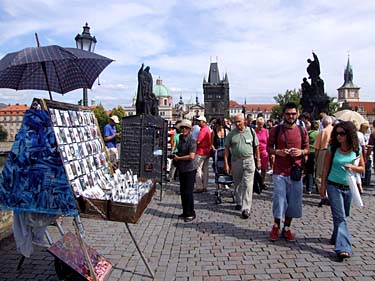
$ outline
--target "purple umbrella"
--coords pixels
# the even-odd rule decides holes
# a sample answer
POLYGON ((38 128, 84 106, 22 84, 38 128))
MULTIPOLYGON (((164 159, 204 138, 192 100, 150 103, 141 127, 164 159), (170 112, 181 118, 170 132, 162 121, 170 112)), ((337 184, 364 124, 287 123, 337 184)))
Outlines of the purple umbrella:
POLYGON ((49 90, 50 98, 52 100, 51 91, 63 94, 79 88, 91 88, 93 84, 99 75, 113 60, 97 54, 79 49, 73 48, 65 48, 55 45, 50 46, 26 48, 17 52, 6 54, 0 61, 0 88, 9 88, 17 90, 27 89, 42 90, 49 90))

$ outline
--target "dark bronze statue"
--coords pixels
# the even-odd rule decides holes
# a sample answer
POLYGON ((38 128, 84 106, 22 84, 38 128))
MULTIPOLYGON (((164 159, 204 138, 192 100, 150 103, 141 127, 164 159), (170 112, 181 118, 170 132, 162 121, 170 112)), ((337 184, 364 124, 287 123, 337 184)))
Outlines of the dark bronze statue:
POLYGON ((307 58, 307 61, 309 64, 307 68, 307 72, 311 81, 311 85, 308 81, 307 78, 303 78, 303 82, 301 85, 302 96, 301 99, 301 104, 304 112, 308 112, 311 116, 313 121, 314 120, 318 119, 319 113, 322 112, 328 112, 329 102, 329 98, 324 92, 324 81, 320 77, 320 64, 317 56, 313 51, 313 60, 307 58))
POLYGON ((138 72, 138 87, 137 91, 136 110, 136 115, 142 114, 158 116, 158 100, 153 93, 153 81, 151 73, 149 72, 150 68, 148 65, 144 70, 144 65, 143 63, 138 72))

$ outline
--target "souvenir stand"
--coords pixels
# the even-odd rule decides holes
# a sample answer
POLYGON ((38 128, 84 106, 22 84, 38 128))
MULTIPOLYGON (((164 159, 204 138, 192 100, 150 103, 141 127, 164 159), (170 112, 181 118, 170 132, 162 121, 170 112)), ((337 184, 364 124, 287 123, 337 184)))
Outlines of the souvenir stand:
POLYGON ((159 116, 156 116, 144 114, 138 114, 136 115, 128 116, 123 118, 122 121, 120 161, 120 170, 124 173, 129 170, 131 170, 137 174, 140 178, 152 179, 156 180, 160 185, 160 201, 162 201, 163 187, 163 180, 166 176, 167 156, 167 145, 168 121, 159 116))
MULTIPOLYGON (((60 279, 85 280, 106 280, 112 268, 112 264, 84 242, 84 231, 79 214, 84 217, 124 222, 132 240, 153 279, 154 275, 140 249, 127 223, 137 223, 150 202, 155 191, 155 180, 141 181, 130 170, 123 174, 118 170, 113 173, 97 121, 93 112, 85 107, 43 99, 34 99, 33 104, 38 106, 26 111, 20 131, 17 135, 13 146, 0 178, 0 209, 13 210, 15 214, 22 214, 45 215, 54 218, 58 216, 74 216, 73 224, 77 235, 69 232, 65 233, 58 221, 56 223, 63 238, 54 244, 50 236, 46 231, 47 240, 53 245, 48 250, 55 258, 55 269, 60 279)), ((24 260, 24 256, 20 259, 19 268, 24 260)))

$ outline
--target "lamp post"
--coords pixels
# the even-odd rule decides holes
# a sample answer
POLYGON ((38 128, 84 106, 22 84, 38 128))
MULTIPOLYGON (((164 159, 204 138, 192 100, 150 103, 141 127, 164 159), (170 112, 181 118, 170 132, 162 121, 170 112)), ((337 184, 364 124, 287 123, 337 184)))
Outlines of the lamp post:
MULTIPOLYGON (((83 25, 83 30, 82 34, 77 34, 75 38, 76 43, 76 47, 79 49, 85 50, 90 52, 94 52, 97 41, 95 37, 96 36, 91 36, 90 31, 90 26, 89 28, 87 21, 84 27, 83 25)), ((87 88, 83 88, 83 98, 82 105, 84 106, 88 106, 88 101, 87 88)))

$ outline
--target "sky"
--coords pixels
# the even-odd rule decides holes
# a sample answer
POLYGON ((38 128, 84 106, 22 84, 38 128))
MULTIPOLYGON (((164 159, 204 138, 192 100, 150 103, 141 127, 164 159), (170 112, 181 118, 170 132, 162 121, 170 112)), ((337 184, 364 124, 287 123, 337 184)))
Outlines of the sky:
MULTIPOLYGON (((65 47, 75 47, 75 36, 82 31, 86 21, 91 28, 90 32, 97 40, 95 52, 115 60, 101 74, 99 80, 88 93, 90 103, 93 98, 107 109, 119 106, 130 106, 137 89, 137 73, 142 63, 148 65, 155 81, 159 77, 170 90, 175 104, 181 95, 186 103, 197 97, 203 103, 203 79, 208 76, 210 62, 218 62, 221 79, 227 72, 230 85, 230 99, 242 103, 275 103, 273 97, 290 89, 298 89, 306 74, 307 58, 311 58, 314 50, 320 60, 321 76, 325 84, 325 91, 329 96, 337 97, 337 88, 344 83, 344 72, 349 55, 354 74, 354 83, 360 87, 360 98, 364 101, 371 101, 375 91, 374 69, 375 61, 375 1, 369 0, 317 0, 311 1, 295 0, 204 0, 190 1, 156 0, 152 1, 98 0, 85 1, 73 0, 0 0, 0 58, 10 52, 36 46, 35 33, 37 33, 41 45, 59 45, 65 47)), ((34 97, 48 98, 48 93, 39 91, 0 89, 0 103, 11 104, 30 104, 34 97)), ((81 89, 63 95, 52 93, 55 100, 76 104, 82 97, 81 89)))

